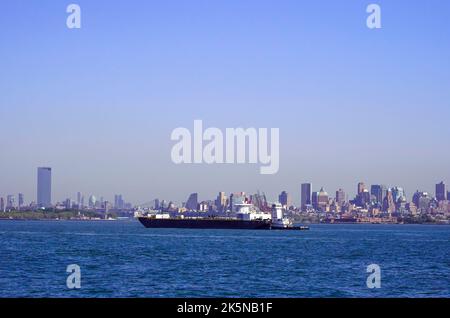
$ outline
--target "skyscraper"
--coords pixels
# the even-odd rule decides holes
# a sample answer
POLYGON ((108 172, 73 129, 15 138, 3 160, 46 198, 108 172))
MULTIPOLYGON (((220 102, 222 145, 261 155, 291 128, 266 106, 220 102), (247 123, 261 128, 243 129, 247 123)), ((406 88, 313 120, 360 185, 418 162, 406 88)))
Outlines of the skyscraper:
POLYGON ((319 192, 315 191, 313 192, 312 193, 311 198, 311 202, 314 209, 318 209, 318 200, 319 192))
POLYGON ((395 186, 396 187, 391 188, 392 193, 393 197, 394 203, 398 203, 400 199, 401 200, 406 200, 406 198, 405 193, 403 188, 395 186))
POLYGON ((7 202, 6 207, 10 209, 14 208, 15 206, 15 196, 13 195, 7 195, 7 202))
POLYGON ((117 209, 123 209, 124 207, 124 202, 123 198, 121 194, 116 194, 114 197, 114 208, 117 209))
POLYGON ((72 202, 70 198, 67 198, 64 203, 65 208, 68 209, 68 210, 72 208, 72 202))
POLYGON ((357 189, 357 193, 358 195, 363 192, 364 192, 364 191, 366 188, 365 184, 363 182, 359 182, 358 185, 357 189))
POLYGON ((160 201, 157 197, 155 200, 154 198, 154 208, 155 210, 159 210, 160 208, 160 201))
POLYGON ((18 206, 19 208, 23 207, 24 203, 24 195, 21 193, 19 193, 18 196, 18 206))
POLYGON ((358 206, 363 207, 370 203, 370 199, 371 195, 367 189, 365 183, 361 182, 359 182, 357 186, 357 194, 354 201, 358 206))
POLYGON ((192 193, 189 197, 186 203, 186 209, 189 210, 197 210, 198 204, 198 194, 196 193, 192 193))
POLYGON ((37 186, 37 204, 39 208, 46 208, 51 207, 51 168, 47 167, 38 167, 37 186))
POLYGON ((384 185, 372 185, 371 188, 371 195, 373 195, 374 196, 377 203, 382 204, 384 200, 385 194, 386 196, 387 187, 384 185))
POLYGON ((338 189, 336 192, 336 203, 340 206, 344 204, 345 202, 345 193, 343 189, 338 189))
POLYGON ((306 205, 311 205, 311 190, 312 186, 311 183, 304 183, 302 184, 301 185, 301 206, 302 210, 306 205))
POLYGON ((416 191, 413 196, 413 202, 416 206, 418 210, 424 211, 428 209, 431 201, 431 198, 427 192, 417 191, 416 191))
POLYGON ((93 195, 92 194, 89 198, 89 207, 91 208, 95 208, 97 201, 96 197, 93 195))
POLYGON ((5 207, 5 202, 3 197, 1 197, 0 200, 0 212, 5 212, 6 206, 5 207))
POLYGON ((286 191, 282 191, 282 192, 279 196, 279 201, 283 207, 284 206, 289 207, 291 204, 290 196, 289 195, 286 191))
POLYGON ((444 201, 446 198, 446 185, 442 180, 440 183, 436 184, 435 193, 436 191, 436 197, 437 201, 444 201))
POLYGON ((390 213, 395 212, 395 206, 393 197, 391 189, 388 189, 386 193, 386 195, 383 201, 383 211, 390 213))
POLYGON ((328 193, 324 190, 323 186, 318 193, 317 196, 317 205, 320 210, 325 211, 326 208, 329 202, 329 198, 328 193))
POLYGON ((226 192, 219 192, 219 193, 216 200, 215 204, 219 212, 224 212, 222 211, 226 210, 227 199, 225 193, 226 192))

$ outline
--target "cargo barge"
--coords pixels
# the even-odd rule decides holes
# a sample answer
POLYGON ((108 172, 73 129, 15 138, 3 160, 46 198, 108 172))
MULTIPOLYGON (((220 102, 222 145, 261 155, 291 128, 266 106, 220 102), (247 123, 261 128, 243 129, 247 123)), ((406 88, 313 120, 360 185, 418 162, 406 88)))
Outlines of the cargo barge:
MULTIPOLYGON (((281 208, 274 204, 272 215, 267 213, 259 212, 250 212, 244 209, 239 212, 236 217, 186 217, 180 216, 176 217, 172 217, 168 214, 156 214, 145 216, 137 216, 138 221, 147 228, 179 228, 202 229, 234 229, 257 230, 308 230, 308 226, 301 226, 295 225, 289 220, 282 217, 281 208)), ((241 208, 245 207, 243 203, 241 208)))
POLYGON ((246 220, 218 218, 159 218, 144 216, 137 219, 147 228, 181 228, 204 229, 242 229, 263 230, 267 230, 271 228, 271 222, 264 220, 246 220))

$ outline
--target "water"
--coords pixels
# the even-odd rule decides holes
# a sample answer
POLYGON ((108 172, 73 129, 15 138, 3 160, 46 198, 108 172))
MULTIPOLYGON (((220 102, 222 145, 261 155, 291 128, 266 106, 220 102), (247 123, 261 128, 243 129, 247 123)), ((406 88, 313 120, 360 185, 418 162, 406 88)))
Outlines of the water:
POLYGON ((312 225, 310 231, 261 231, 162 229, 146 229, 136 221, 102 221, 88 222, 66 221, 0 221, 0 297, 267 297, 450 297, 450 226, 392 225, 312 225), (77 263, 81 268, 81 290, 71 290, 66 287, 66 266, 77 263), (374 262, 381 267, 381 289, 368 289, 366 267, 374 262))

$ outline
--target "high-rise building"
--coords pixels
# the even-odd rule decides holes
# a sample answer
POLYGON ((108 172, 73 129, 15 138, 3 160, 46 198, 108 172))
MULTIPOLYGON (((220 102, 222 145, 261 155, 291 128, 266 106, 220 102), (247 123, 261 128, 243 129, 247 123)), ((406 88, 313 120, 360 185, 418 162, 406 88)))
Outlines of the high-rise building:
POLYGON ((282 192, 279 196, 279 203, 281 203, 281 205, 287 207, 291 206, 291 201, 290 196, 286 191, 282 191, 282 192))
POLYGON ((72 208, 72 202, 70 198, 67 198, 64 203, 65 209, 69 210, 70 209, 72 208))
POLYGON ((380 204, 382 204, 384 200, 385 194, 386 196, 387 187, 384 185, 372 185, 371 188, 371 195, 375 197, 375 201, 380 204))
POLYGON ((114 197, 114 208, 117 209, 123 209, 125 204, 123 198, 121 194, 116 194, 114 197))
POLYGON ((328 193, 324 190, 323 186, 318 193, 317 198, 317 202, 318 208, 324 211, 329 202, 329 198, 328 193))
POLYGON ((0 212, 5 212, 6 208, 4 199, 2 196, 0 199, 0 212))
POLYGON ((20 208, 24 206, 24 197, 23 193, 19 193, 18 196, 18 207, 20 208))
POLYGON ((447 200, 449 200, 450 202, 450 191, 447 191, 447 200))
POLYGON ((374 196, 375 200, 375 202, 379 203, 383 203, 384 196, 383 193, 384 191, 385 193, 386 189, 383 189, 383 185, 379 184, 374 184, 370 186, 370 194, 374 196))
POLYGON ((367 189, 364 183, 363 182, 359 182, 357 186, 357 194, 355 199, 355 203, 359 206, 362 207, 369 203, 370 201, 370 194, 367 189))
POLYGON ((446 198, 446 185, 442 180, 440 183, 436 184, 435 192, 437 201, 444 201, 446 198))
POLYGON ((9 209, 15 208, 15 196, 13 195, 7 195, 7 201, 6 208, 9 209))
POLYGON ((386 193, 386 195, 383 201, 383 211, 388 212, 390 213, 395 212, 395 206, 393 197, 391 189, 388 189, 386 193))
POLYGON ((406 198, 405 193, 403 188, 395 186, 396 187, 391 188, 392 193, 393 197, 394 203, 397 203, 401 201, 406 201, 406 198))
POLYGON ((428 209, 430 205, 431 199, 428 193, 426 192, 416 191, 413 196, 413 202, 417 208, 419 210, 424 211, 428 209))
POLYGON ((319 192, 315 191, 313 193, 312 191, 311 198, 311 203, 314 209, 318 209, 318 200, 319 192))
POLYGON ((357 193, 358 195, 366 190, 366 187, 364 183, 363 182, 359 182, 357 188, 357 193))
POLYGON ((78 208, 82 208, 81 207, 82 194, 83 193, 79 192, 77 194, 77 202, 78 208))
POLYGON ((359 182, 357 188, 357 194, 355 199, 354 202, 357 206, 364 207, 371 202, 371 194, 368 190, 363 182, 359 182))
POLYGON ((226 198, 225 192, 219 192, 219 193, 215 202, 216 207, 219 212, 224 212, 222 211, 226 210, 227 200, 227 196, 226 198))
POLYGON ((89 198, 89 207, 91 208, 95 208, 96 206, 97 200, 95 196, 93 195, 92 194, 89 198))
POLYGON ((306 205, 311 205, 312 203, 312 191, 311 193, 312 184, 310 183, 304 183, 302 184, 301 185, 301 208, 304 209, 306 205))
POLYGON ((186 203, 186 209, 189 210, 197 210, 198 206, 198 193, 192 193, 189 197, 186 203))
POLYGON ((154 208, 155 210, 159 210, 160 208, 160 201, 157 197, 154 201, 154 208))
POLYGON ((336 203, 340 206, 342 206, 345 202, 345 193, 343 189, 338 189, 336 192, 336 203))
POLYGON ((104 203, 105 214, 105 218, 106 218, 109 211, 111 207, 111 206, 110 202, 106 201, 104 203))
POLYGON ((37 204, 39 208, 46 208, 51 207, 51 168, 47 167, 38 167, 37 188, 37 204))

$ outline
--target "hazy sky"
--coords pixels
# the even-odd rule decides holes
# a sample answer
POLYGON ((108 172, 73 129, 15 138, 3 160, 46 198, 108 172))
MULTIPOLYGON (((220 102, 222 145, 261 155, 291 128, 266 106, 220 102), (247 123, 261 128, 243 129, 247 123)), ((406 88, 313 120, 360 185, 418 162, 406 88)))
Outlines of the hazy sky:
POLYGON ((76 197, 77 191, 111 200, 116 192, 137 204, 156 198, 185 201, 190 192, 198 192, 200 199, 212 198, 219 191, 265 191, 272 200, 284 189, 293 194, 295 202, 299 202, 300 183, 310 181, 316 191, 323 185, 331 195, 341 186, 353 197, 358 181, 404 186, 409 199, 416 188, 434 192, 434 184, 442 180, 450 182, 450 1, 440 1, 349 1, 249 0, 109 1, 3 0, 0 9, 0 196, 23 192, 27 202, 36 199, 36 168, 41 165, 53 167, 53 201, 76 197), (274 175, 259 175, 259 165, 174 165, 170 157, 172 130, 178 126, 192 129, 194 119, 202 119, 205 126, 226 127, 280 127, 280 171, 274 175), (366 27, 366 8, 369 3, 379 3, 382 9, 382 30, 371 30, 366 27), (72 2, 79 4, 82 11, 82 29, 72 31, 66 27, 66 6, 72 2))

